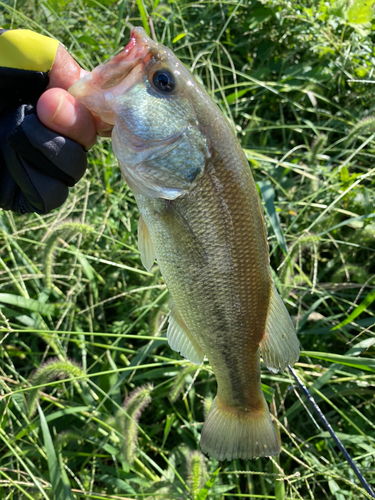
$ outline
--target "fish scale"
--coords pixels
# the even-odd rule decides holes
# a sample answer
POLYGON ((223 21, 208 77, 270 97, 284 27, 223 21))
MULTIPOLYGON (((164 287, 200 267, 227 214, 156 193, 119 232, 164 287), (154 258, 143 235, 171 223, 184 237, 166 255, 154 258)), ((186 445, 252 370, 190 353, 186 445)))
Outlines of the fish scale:
MULTIPOLYGON (((189 234, 181 225, 182 235, 176 230, 173 217, 169 225, 166 217, 156 210, 148 209, 156 203, 144 197, 137 197, 138 206, 150 232, 158 262, 176 306, 192 334, 200 340, 204 351, 213 367, 223 399, 228 402, 241 401, 241 407, 245 409, 255 397, 253 387, 249 387, 248 381, 253 378, 254 368, 258 376, 257 363, 253 366, 251 353, 258 352, 258 344, 248 342, 249 337, 259 341, 265 329, 269 291, 271 284, 269 266, 253 265, 267 251, 263 237, 255 242, 250 229, 257 221, 251 214, 247 193, 254 183, 249 170, 247 176, 248 189, 243 184, 240 191, 234 186, 233 173, 243 171, 243 157, 239 156, 238 165, 231 164, 230 170, 222 168, 220 160, 213 158, 201 181, 194 191, 182 200, 176 202, 177 208, 208 258, 205 266, 196 268, 194 260, 180 251, 182 238, 189 234), (171 262, 168 248, 175 248, 173 253, 179 263, 171 262), (230 217, 231 212, 244 214, 236 222, 230 217), (220 194, 211 176, 216 176, 222 187, 220 194), (202 223, 202 211, 208 216, 206 222, 202 223), (224 265, 225 280, 219 275, 224 265), (241 316, 236 309, 236 304, 241 304, 241 316), (251 257, 246 259, 246 252, 247 248, 251 257), (213 341, 216 349, 209 348, 213 341), (263 282, 265 291, 258 285, 263 282), (223 210, 223 200, 227 207, 223 210), (227 176, 232 177, 230 184, 227 176), (239 357, 240 352, 246 353, 239 357)), ((258 397, 258 383, 255 390, 258 397)), ((239 175, 242 181, 244 176, 239 175)))
POLYGON ((260 350, 265 364, 274 373, 295 362, 299 356, 299 345, 292 322, 272 280, 263 211, 255 184, 246 158, 232 128, 205 91, 171 51, 150 39, 141 28, 133 28, 130 44, 114 58, 111 66, 101 65, 69 90, 91 110, 114 125, 112 136, 113 148, 126 182, 133 191, 139 208, 139 246, 143 263, 149 271, 156 258, 172 298, 167 338, 171 347, 196 364, 200 364, 206 356, 216 376, 218 391, 202 429, 201 449, 217 460, 277 455, 280 448, 261 387, 260 366, 260 350))

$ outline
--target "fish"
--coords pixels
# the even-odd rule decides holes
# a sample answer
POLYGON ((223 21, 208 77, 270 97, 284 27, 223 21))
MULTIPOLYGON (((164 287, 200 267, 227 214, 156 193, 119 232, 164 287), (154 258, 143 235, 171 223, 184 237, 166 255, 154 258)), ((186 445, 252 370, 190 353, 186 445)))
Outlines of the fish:
POLYGON ((143 265, 149 271, 156 259, 171 296, 170 312, 167 335, 170 347, 195 364, 200 365, 206 356, 216 377, 217 392, 202 428, 200 446, 202 451, 217 460, 249 459, 280 454, 280 446, 262 389, 260 354, 266 367, 275 374, 299 359, 299 342, 289 314, 275 287, 271 272, 267 234, 262 205, 248 162, 232 127, 203 87, 171 50, 149 38, 143 28, 136 27, 131 30, 130 41, 123 51, 75 83, 69 91, 95 115, 113 126, 112 145, 124 178, 134 195, 139 209, 138 242, 143 265))

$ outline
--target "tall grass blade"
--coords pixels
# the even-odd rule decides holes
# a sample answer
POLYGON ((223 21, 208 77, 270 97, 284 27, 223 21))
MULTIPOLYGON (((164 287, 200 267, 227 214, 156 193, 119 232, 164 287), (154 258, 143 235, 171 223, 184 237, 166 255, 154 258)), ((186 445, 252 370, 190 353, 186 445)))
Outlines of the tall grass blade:
POLYGON ((332 330, 336 330, 350 323, 356 318, 364 311, 374 302, 375 298, 375 290, 372 290, 366 297, 352 312, 347 318, 338 325, 332 328, 332 330))
POLYGON ((267 213, 270 219, 271 224, 277 240, 282 250, 285 255, 287 254, 287 248, 280 222, 275 206, 274 202, 275 194, 273 187, 269 181, 261 181, 257 183, 260 189, 265 205, 267 213))
POLYGON ((43 437, 46 450, 49 474, 52 487, 52 490, 55 500, 74 500, 70 485, 69 480, 61 462, 57 458, 49 428, 42 410, 38 404, 38 409, 43 437))
POLYGON ((57 313, 56 308, 54 305, 43 303, 33 299, 20 296, 8 293, 0 293, 0 303, 12 305, 29 311, 36 312, 43 315, 53 315, 57 313))
POLYGON ((151 36, 150 27, 149 28, 148 18, 148 14, 143 0, 136 0, 137 5, 142 21, 143 28, 144 28, 148 35, 149 36, 151 36))
POLYGON ((330 362, 352 367, 355 368, 368 371, 375 372, 375 359, 369 358, 347 356, 336 354, 319 352, 311 351, 301 351, 301 355, 316 358, 330 362))
POLYGON ((198 494, 195 498, 194 500, 205 500, 208 496, 210 491, 214 484, 215 480, 217 477, 221 469, 221 467, 219 467, 212 475, 210 479, 205 483, 204 487, 200 490, 198 494))

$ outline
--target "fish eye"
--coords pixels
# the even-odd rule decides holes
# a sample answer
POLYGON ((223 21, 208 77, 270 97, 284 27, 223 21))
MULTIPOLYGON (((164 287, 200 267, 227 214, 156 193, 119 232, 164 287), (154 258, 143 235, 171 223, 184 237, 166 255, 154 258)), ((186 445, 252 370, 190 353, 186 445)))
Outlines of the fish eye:
POLYGON ((164 93, 169 93, 173 91, 175 87, 175 79, 173 74, 167 70, 163 69, 159 69, 153 74, 152 79, 153 84, 156 88, 164 93))

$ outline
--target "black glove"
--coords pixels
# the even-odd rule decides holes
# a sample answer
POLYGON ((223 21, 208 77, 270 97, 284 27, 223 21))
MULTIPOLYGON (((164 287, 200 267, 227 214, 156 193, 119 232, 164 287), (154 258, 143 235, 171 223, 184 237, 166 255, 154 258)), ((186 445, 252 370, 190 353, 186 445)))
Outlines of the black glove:
POLYGON ((44 214, 63 204, 68 195, 68 186, 73 186, 84 174, 87 164, 85 151, 79 144, 44 127, 37 117, 35 108, 37 100, 46 89, 49 81, 47 72, 0 67, 0 208, 20 213, 33 212, 44 214))
POLYGON ((63 204, 68 195, 68 186, 72 186, 83 176, 87 164, 85 151, 78 143, 59 135, 43 126, 36 115, 35 107, 24 104, 0 117, 0 207, 19 213, 34 212, 42 214, 47 213, 63 204))

